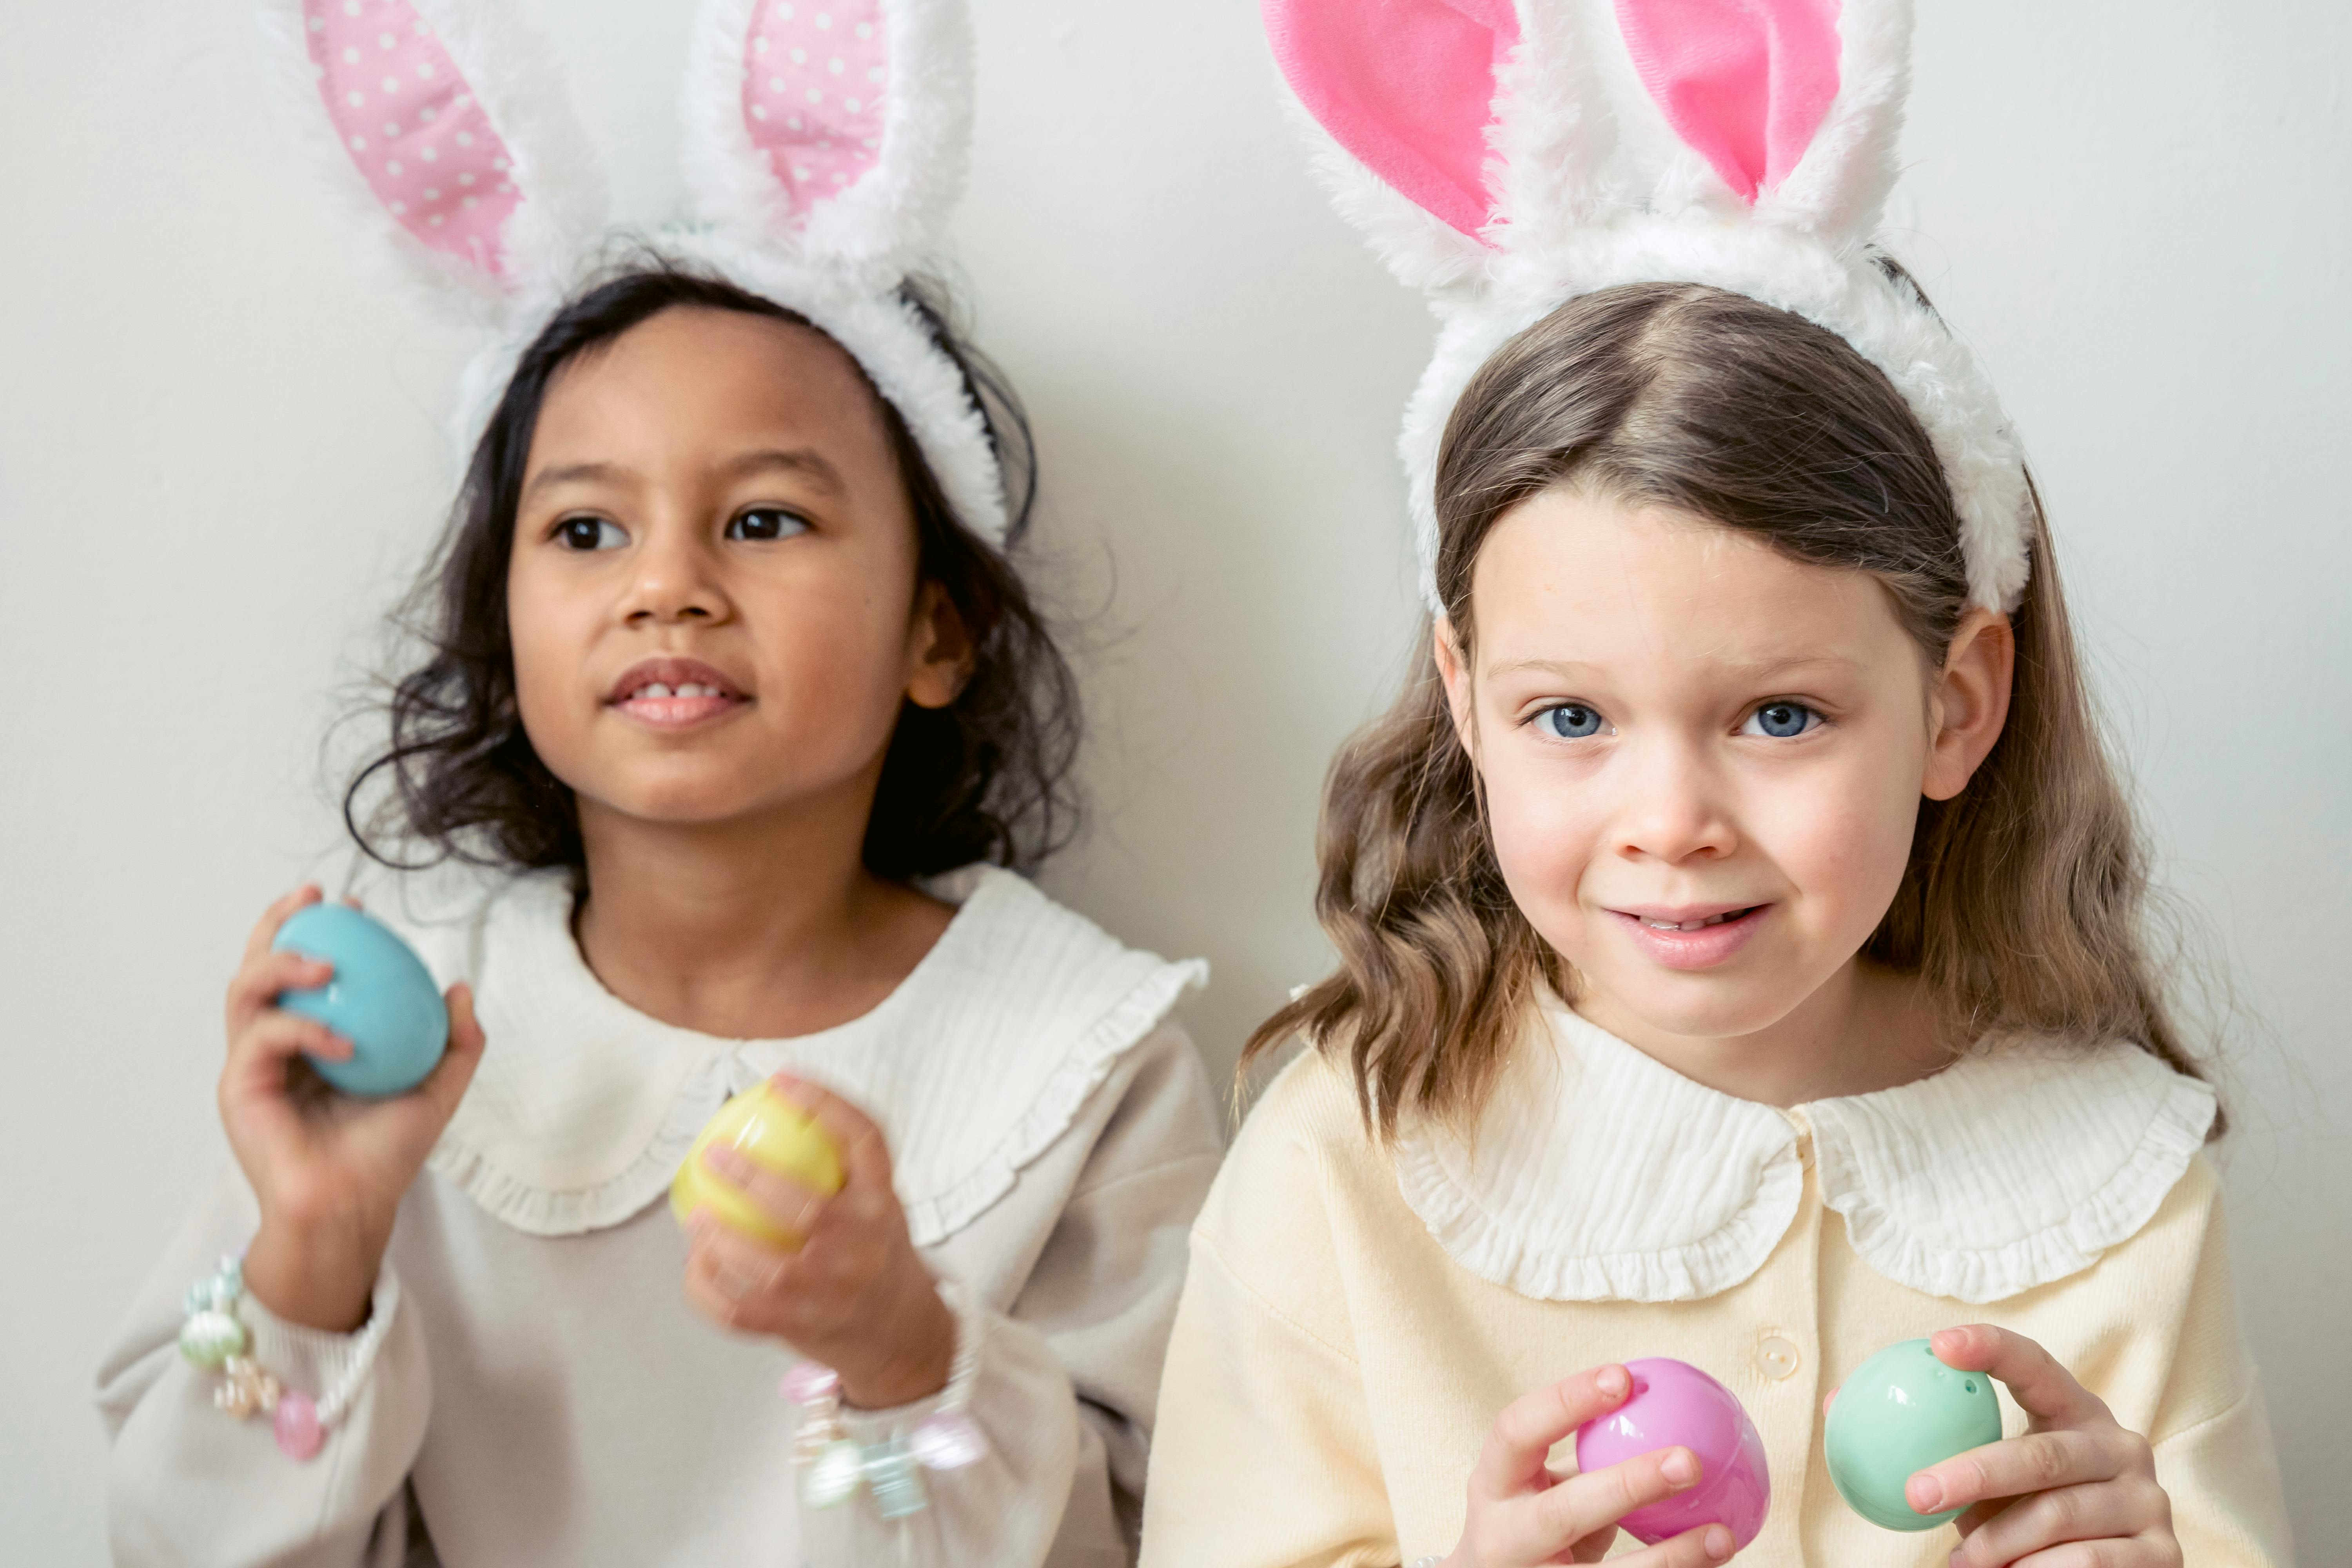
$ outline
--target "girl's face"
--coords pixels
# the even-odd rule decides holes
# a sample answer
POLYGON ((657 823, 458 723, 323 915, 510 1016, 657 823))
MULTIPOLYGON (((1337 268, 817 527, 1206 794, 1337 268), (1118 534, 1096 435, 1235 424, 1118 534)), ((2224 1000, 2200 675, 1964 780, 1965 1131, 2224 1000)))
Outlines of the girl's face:
POLYGON ((916 528, 877 399, 844 351, 814 330, 742 312, 673 307, 563 367, 547 391, 530 450, 510 560, 507 600, 521 722, 546 766, 579 795, 584 832, 601 812, 677 825, 709 824, 828 801, 860 830, 903 698, 934 708, 953 700, 966 669, 967 644, 936 585, 919 584, 916 528))
POLYGON ((1955 642, 1958 673, 1928 668, 1879 583, 1863 573, 1798 563, 1753 537, 1689 516, 1553 489, 1513 508, 1490 531, 1474 568, 1475 666, 1465 666, 1441 623, 1438 657, 1455 719, 1481 773, 1496 855, 1513 897, 1538 933, 1574 964, 1588 986, 1579 1010, 1638 1044, 1662 1037, 1715 1040, 1755 1035, 1788 1019, 1850 964, 1889 906, 1906 865, 1920 797, 1956 794, 1997 735, 2008 689, 2006 622, 1976 613, 1955 642))

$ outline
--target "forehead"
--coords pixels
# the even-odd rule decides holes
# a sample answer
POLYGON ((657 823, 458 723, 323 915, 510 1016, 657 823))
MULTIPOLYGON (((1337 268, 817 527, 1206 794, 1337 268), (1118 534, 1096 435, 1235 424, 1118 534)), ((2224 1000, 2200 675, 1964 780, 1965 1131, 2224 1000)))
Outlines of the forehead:
POLYGON ((1628 503, 1568 488, 1540 492, 1509 510, 1490 530, 1473 569, 1474 631, 1482 665, 1533 658, 1597 663, 1625 659, 1747 665, 1777 662, 1801 649, 1831 651, 1865 661, 1910 645, 1884 586, 1865 572, 1796 562, 1757 535, 1675 509, 1628 503))
POLYGON ((728 449, 783 437, 829 450, 837 461, 890 461, 887 431, 877 398, 846 353, 824 333, 797 323, 733 310, 679 305, 666 309, 563 365, 551 381, 534 432, 530 467, 584 454, 620 458, 696 448, 728 449))

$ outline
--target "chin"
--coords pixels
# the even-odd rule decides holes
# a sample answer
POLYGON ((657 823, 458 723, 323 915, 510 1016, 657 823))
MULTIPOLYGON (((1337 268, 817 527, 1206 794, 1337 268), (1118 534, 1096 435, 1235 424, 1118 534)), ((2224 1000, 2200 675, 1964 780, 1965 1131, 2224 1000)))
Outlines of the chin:
POLYGON ((1612 984, 1604 977, 1599 983, 1614 1008, 1656 1034, 1689 1039, 1733 1039, 1760 1032, 1779 1023, 1795 1009, 1803 997, 1783 984, 1712 976, 1700 980, 1677 978, 1661 985, 1654 976, 1637 976, 1633 984, 1612 984))
POLYGON ((729 820, 755 811, 761 802, 733 779, 689 778, 618 781, 609 787, 580 791, 583 798, 592 798, 609 814, 638 821, 680 826, 702 826, 729 820))

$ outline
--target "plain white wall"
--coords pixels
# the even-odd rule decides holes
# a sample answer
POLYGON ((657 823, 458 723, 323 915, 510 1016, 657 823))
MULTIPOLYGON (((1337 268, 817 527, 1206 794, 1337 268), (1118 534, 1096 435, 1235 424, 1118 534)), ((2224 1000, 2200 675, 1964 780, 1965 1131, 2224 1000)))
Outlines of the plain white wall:
MULTIPOLYGON (((0 664, 14 692, 0 748, 0 1020, 7 1047, 0 1112, 0 1557, 52 1565, 102 1562, 102 1444, 86 1397, 94 1359, 193 1183, 222 1155, 211 1109, 221 988, 254 913, 334 836, 319 771, 319 737, 372 647, 372 624, 436 530, 452 473, 440 423, 465 342, 362 279, 259 102, 250 24, 240 0, 115 7, 11 3, 0 82, 0 664)), ((2352 415, 2345 77, 2352 16, 2327 0, 1926 0, 1899 247, 1986 357, 2031 442, 2080 620, 2174 886, 2208 920, 2238 992, 2231 1198, 2247 1321, 2263 1361, 2305 1562, 2352 1562, 2352 1521, 2327 1500, 2351 1464, 2352 1343, 2341 1305, 2352 1282, 2352 1058, 2341 1016, 2352 856, 2351 551, 2337 460, 2352 415)), ((1387 698, 1413 631, 1391 435, 1431 337, 1426 318, 1325 208, 1278 114, 1251 0, 979 0, 982 96, 974 176, 956 248, 982 333, 1027 396, 1048 462, 1039 577, 1086 620, 1077 640, 1093 710, 1095 827, 1048 880, 1130 940, 1214 961, 1216 984, 1189 1016, 1219 1068, 1257 1016, 1325 962, 1307 909, 1316 789, 1332 746, 1387 698)), ((533 0, 567 58, 626 217, 657 220, 675 197, 670 93, 683 52, 683 0, 533 0)))

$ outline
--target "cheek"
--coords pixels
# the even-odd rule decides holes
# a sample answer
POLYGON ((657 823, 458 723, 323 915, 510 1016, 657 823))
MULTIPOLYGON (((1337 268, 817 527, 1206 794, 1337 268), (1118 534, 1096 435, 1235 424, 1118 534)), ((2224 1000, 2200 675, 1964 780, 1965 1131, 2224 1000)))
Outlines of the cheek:
POLYGON ((515 572, 509 579, 506 607, 519 715, 533 745, 552 768, 566 749, 567 737, 577 726, 572 690, 584 662, 586 636, 562 597, 551 593, 528 572, 515 572))
POLYGON ((787 693, 795 710, 860 729, 869 727, 854 722, 859 715, 878 715, 885 726, 895 720, 903 686, 907 606, 896 593, 868 579, 845 574, 828 583, 782 584, 749 617, 764 690, 787 693))
POLYGON ((1571 924, 1579 919, 1577 892, 1602 827, 1594 809, 1599 791, 1576 787, 1525 756, 1495 756, 1484 773, 1486 813, 1496 861, 1513 897, 1538 930, 1557 946, 1568 942, 1571 924))
POLYGON ((1907 865, 1919 808, 1919 752, 1897 742, 1857 750, 1832 767, 1805 771, 1759 795, 1748 820, 1758 847, 1798 889, 1814 924, 1857 947, 1884 917, 1907 865))

